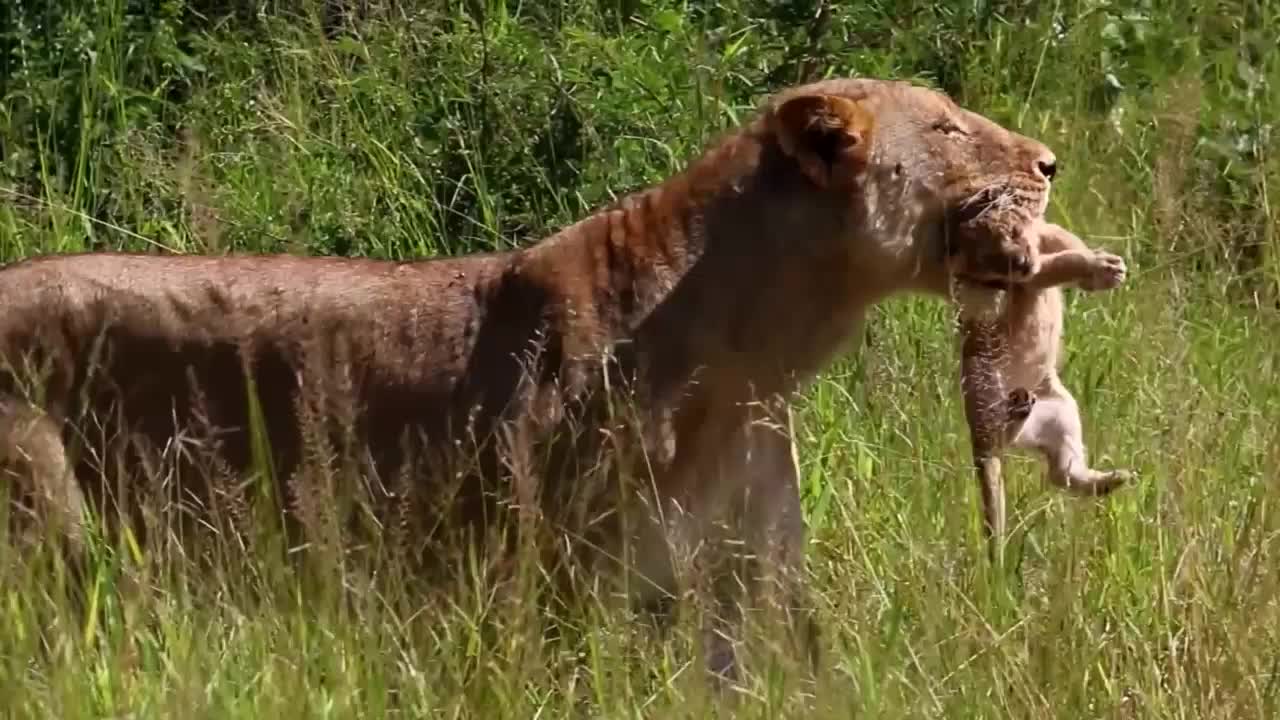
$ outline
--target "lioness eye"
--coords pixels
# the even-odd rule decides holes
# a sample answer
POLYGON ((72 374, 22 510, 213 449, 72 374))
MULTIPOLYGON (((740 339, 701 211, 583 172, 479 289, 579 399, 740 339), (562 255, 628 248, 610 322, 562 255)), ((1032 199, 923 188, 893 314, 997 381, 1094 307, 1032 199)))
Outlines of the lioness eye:
POLYGON ((933 129, 948 135, 961 135, 965 134, 961 128, 948 118, 943 118, 934 124, 933 129))

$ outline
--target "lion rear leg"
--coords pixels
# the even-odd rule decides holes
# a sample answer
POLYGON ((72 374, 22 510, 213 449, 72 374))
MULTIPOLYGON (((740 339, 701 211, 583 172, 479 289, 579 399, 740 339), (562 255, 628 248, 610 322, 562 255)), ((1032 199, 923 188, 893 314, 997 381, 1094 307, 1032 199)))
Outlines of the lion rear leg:
POLYGON ((43 411, 23 401, 4 397, 0 402, 0 471, 9 485, 16 525, 26 525, 40 531, 50 532, 67 543, 71 552, 76 553, 83 549, 85 500, 68 458, 58 425, 43 411), (25 524, 23 518, 34 521, 25 524))
POLYGON ((1068 390, 1056 378, 1051 381, 1047 390, 1039 394, 1036 404, 1014 440, 1015 446, 1037 450, 1045 456, 1048 466, 1048 478, 1052 484, 1075 495, 1086 496, 1106 495, 1130 480, 1133 474, 1125 470, 1097 470, 1089 466, 1078 405, 1068 390))

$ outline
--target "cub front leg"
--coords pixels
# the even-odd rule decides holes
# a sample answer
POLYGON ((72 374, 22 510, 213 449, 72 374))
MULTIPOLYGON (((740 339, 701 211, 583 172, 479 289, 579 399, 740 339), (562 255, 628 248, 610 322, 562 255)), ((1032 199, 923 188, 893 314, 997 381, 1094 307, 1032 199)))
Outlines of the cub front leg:
POLYGON ((1039 229, 1040 239, 1041 261, 1038 270, 1025 284, 1041 289, 1068 284, 1073 284, 1085 290, 1096 291, 1113 289, 1123 284, 1127 275, 1127 269, 1124 259, 1117 255, 1088 247, 1081 238, 1053 223, 1043 223, 1039 229))
POLYGON ((1111 253, 1099 251, 1094 251, 1092 264, 1085 277, 1077 281, 1077 286, 1085 290, 1096 291, 1113 289, 1120 286, 1126 280, 1127 270, 1124 259, 1111 253))

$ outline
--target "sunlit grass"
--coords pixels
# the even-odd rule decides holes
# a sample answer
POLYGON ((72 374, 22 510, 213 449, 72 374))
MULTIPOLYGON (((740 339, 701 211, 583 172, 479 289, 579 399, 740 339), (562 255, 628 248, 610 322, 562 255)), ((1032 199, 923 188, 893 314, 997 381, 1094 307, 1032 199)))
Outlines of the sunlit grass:
MULTIPOLYGON (((1277 17, 1270 7, 1234 25, 1209 5, 1182 1, 1115 30, 1095 2, 1048 5, 1025 26, 991 20, 980 33, 918 8, 850 9, 836 28, 871 28, 865 38, 832 36, 820 50, 831 72, 924 78, 962 86, 966 104, 1049 142, 1063 163, 1049 216, 1130 261, 1130 282, 1112 293, 1069 293, 1064 379, 1081 403, 1091 453, 1098 463, 1133 468, 1140 479, 1103 502, 1075 500, 1044 486, 1036 458, 1007 461, 1011 537, 1004 571, 987 567, 959 394, 957 349, 947 307, 929 298, 890 301, 872 318, 869 343, 824 375, 799 402, 803 494, 813 536, 808 556, 825 646, 816 686, 763 642, 740 692, 718 699, 700 675, 697 616, 682 615, 666 634, 607 603, 588 603, 551 635, 534 592, 471 581, 450 589, 395 582, 354 565, 294 562, 268 530, 251 542, 215 541, 212 558, 192 558, 180 543, 96 537, 80 597, 50 548, 0 545, 0 708, 11 717, 956 717, 1270 718, 1280 709, 1280 522, 1275 468, 1280 465, 1280 287, 1275 152, 1245 131, 1280 113, 1275 53, 1250 66, 1265 82, 1244 93, 1234 51, 1277 17), (1125 81, 1109 105, 1098 97, 1105 72, 1125 81), (1265 249, 1253 267, 1236 257, 1252 243, 1265 249), (1048 22, 1055 7, 1065 36, 1048 22)), ((625 191, 663 178, 772 88, 757 86, 784 57, 783 31, 741 14, 744 2, 698 4, 627 3, 641 20, 620 33, 609 3, 558 3, 559 16, 492 2, 483 28, 464 9, 434 6, 370 21, 359 36, 327 40, 310 19, 270 11, 255 21, 211 23, 172 42, 160 27, 125 26, 122 3, 73 3, 96 57, 28 43, 23 66, 10 62, 0 136, 0 256, 104 247, 188 251, 278 251, 417 257, 526 243, 625 191)), ((173 11, 169 30, 195 21, 173 11)))

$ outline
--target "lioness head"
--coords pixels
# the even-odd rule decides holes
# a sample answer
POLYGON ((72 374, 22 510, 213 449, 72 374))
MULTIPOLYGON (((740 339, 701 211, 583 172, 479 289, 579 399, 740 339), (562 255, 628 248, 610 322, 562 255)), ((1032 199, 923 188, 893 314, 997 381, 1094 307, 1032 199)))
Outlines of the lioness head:
POLYGON ((997 272, 1014 281, 1034 272, 1037 261, 1034 243, 1029 242, 1024 228, 1044 213, 1057 162, 1052 152, 1039 142, 1010 131, 976 113, 963 109, 941 92, 901 82, 860 79, 836 79, 797 87, 780 93, 767 105, 765 119, 782 148, 816 186, 853 196, 853 210, 861 216, 849 225, 877 235, 875 246, 892 248, 910 240, 915 247, 925 247, 958 272, 987 276, 997 272), (964 237, 964 242, 949 242, 954 237, 964 237))

